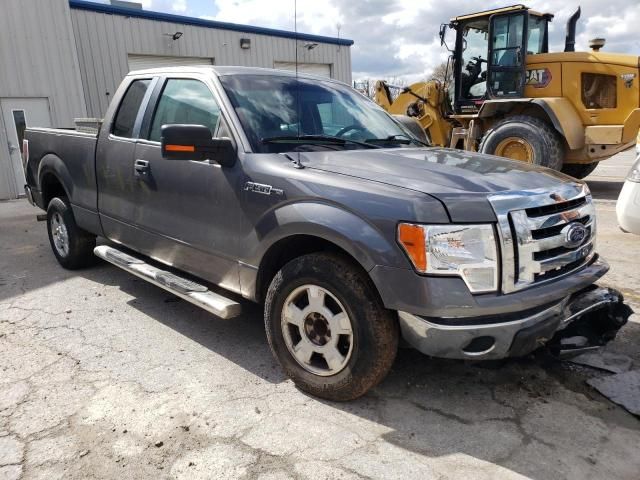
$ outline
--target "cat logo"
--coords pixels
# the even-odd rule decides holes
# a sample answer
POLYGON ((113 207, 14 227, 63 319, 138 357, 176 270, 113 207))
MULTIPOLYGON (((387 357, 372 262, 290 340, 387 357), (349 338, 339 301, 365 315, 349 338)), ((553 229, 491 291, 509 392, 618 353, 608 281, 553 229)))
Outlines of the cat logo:
POLYGON ((532 86, 535 88, 543 88, 549 85, 551 81, 552 77, 551 72, 546 68, 541 69, 532 69, 526 71, 526 86, 532 86))

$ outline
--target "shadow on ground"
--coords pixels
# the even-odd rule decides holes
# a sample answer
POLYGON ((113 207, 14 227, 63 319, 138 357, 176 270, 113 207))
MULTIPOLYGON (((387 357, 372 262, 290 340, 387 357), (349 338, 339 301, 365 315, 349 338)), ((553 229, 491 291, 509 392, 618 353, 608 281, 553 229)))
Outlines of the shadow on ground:
POLYGON ((587 183, 592 194, 593 198, 601 200, 617 200, 624 183, 625 182, 619 181, 588 180, 587 183))

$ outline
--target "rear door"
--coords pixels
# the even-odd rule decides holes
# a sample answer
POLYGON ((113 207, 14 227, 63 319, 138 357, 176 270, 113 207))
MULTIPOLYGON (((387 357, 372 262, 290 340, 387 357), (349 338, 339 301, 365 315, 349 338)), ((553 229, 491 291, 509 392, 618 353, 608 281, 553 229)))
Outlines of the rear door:
POLYGON ((127 84, 123 84, 124 93, 119 91, 105 118, 112 118, 110 123, 105 122, 101 128, 96 153, 96 171, 98 190, 98 207, 105 235, 112 240, 133 246, 136 242, 136 231, 132 228, 136 223, 138 185, 134 162, 135 148, 145 107, 149 101, 153 88, 157 81, 157 77, 135 78, 127 84))
POLYGON ((137 178, 137 224, 144 239, 137 248, 151 257, 189 272, 232 290, 239 290, 237 263, 238 234, 244 214, 240 207, 239 196, 242 191, 243 174, 239 161, 232 167, 222 167, 214 160, 166 160, 161 155, 161 126, 171 124, 195 124, 207 126, 214 136, 229 136, 217 98, 208 84, 208 79, 196 76, 177 76, 164 79, 154 108, 149 108, 143 123, 143 132, 135 150, 135 162, 146 167, 146 173, 137 178))
POLYGON ((528 12, 524 10, 513 13, 499 14, 491 16, 489 30, 489 50, 487 90, 492 98, 520 98, 524 95, 525 73, 526 68, 525 61, 527 50, 527 37, 525 33, 527 32, 528 12))

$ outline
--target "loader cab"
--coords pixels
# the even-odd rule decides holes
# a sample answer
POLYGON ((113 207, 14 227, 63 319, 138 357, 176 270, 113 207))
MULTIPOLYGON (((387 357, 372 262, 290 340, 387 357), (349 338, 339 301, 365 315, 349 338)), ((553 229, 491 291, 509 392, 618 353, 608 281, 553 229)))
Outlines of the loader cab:
MULTIPOLYGON (((522 5, 455 17, 448 26, 456 31, 455 47, 452 52, 454 71, 454 114, 476 114, 486 99, 519 98, 523 96, 526 79, 526 54, 530 55, 548 52, 548 24, 552 16, 531 11, 522 5)), ((445 34, 442 28, 441 37, 445 34)))

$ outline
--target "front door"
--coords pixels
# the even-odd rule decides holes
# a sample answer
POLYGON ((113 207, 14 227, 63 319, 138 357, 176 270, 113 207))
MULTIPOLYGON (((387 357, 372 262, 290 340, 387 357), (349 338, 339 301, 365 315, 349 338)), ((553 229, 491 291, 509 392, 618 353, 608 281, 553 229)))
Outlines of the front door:
POLYGON ((489 20, 485 18, 474 19, 459 25, 455 60, 455 83, 456 87, 455 108, 456 113, 476 113, 481 106, 486 96, 487 70, 488 36, 489 20))
POLYGON ((202 81, 192 78, 168 78, 164 85, 146 132, 146 141, 142 132, 135 151, 135 163, 142 168, 137 177, 137 209, 136 222, 141 234, 137 249, 156 259, 211 281, 231 290, 240 290, 237 265, 238 234, 243 217, 238 196, 242 189, 241 184, 243 176, 239 162, 232 167, 221 167, 214 159, 202 161, 192 160, 167 160, 161 156, 161 126, 171 124, 195 124, 207 126, 214 136, 220 136, 222 121, 219 105, 209 87, 202 81))
POLYGON ((1 98, 0 103, 2 117, 7 138, 7 144, 9 156, 9 163, 8 168, 0 167, 3 171, 2 174, 8 176, 9 196, 16 197, 23 194, 23 188, 26 183, 21 159, 22 143, 26 127, 51 127, 51 122, 48 98, 1 98))
POLYGON ((527 53, 527 41, 528 11, 520 11, 515 13, 497 14, 490 17, 489 35, 490 39, 489 45, 488 74, 487 90, 492 98, 521 98, 524 92, 525 76, 525 57, 527 53))

